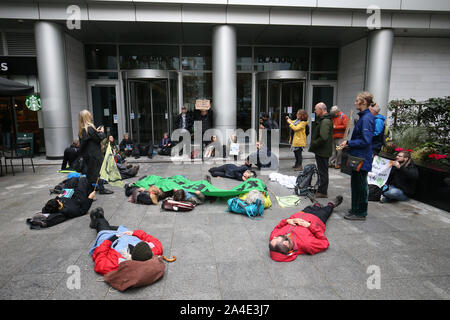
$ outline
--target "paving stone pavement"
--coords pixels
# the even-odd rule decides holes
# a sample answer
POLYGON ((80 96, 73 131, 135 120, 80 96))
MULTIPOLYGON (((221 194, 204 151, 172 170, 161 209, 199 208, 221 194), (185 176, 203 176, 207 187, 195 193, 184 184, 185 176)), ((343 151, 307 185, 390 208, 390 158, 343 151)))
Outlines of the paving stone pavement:
MULTIPOLYGON (((256 220, 240 215, 227 212, 226 202, 222 200, 202 205, 189 212, 163 212, 159 206, 147 206, 128 203, 122 188, 109 186, 115 193, 111 195, 99 195, 91 208, 102 206, 111 225, 124 225, 131 229, 142 229, 160 239, 166 256, 177 256, 177 262, 167 264, 164 277, 151 286, 127 290, 122 293, 112 290, 93 269, 93 262, 88 253, 97 233, 89 227, 89 215, 83 216, 43 230, 30 230, 24 221, 40 210, 50 197, 48 190, 64 179, 65 175, 57 173, 58 165, 53 162, 40 161, 34 174, 31 167, 17 169, 15 177, 10 174, 0 177, 0 215, 2 254, 0 265, 0 299, 56 299, 60 300, 170 299, 231 300, 365 299, 450 299, 450 217, 448 213, 413 200, 403 203, 385 204, 370 202, 368 219, 364 222, 343 220, 350 204, 350 178, 334 169, 330 169, 329 198, 342 194, 345 201, 334 212, 327 224, 326 234, 330 243, 329 249, 313 256, 299 256, 294 262, 284 263, 272 261, 269 256, 268 239, 271 231, 280 220, 300 210, 311 202, 305 198, 297 208, 281 208, 271 193, 272 207, 265 210, 263 218, 256 220), (80 288, 70 285, 74 270, 80 271, 80 288), (374 277, 380 274, 379 288, 370 289, 376 282, 374 277)), ((203 179, 212 164, 192 164, 176 165, 170 162, 150 163, 140 161, 139 177, 151 174, 166 176, 181 174, 192 180, 203 179)), ((269 180, 267 175, 259 175, 272 193, 280 196, 291 195, 293 191, 269 180)), ((218 187, 233 188, 238 182, 229 179, 213 178, 212 183, 218 187)), ((293 160, 281 160, 279 173, 297 175, 292 169, 293 160)), ((307 156, 304 164, 315 161, 307 156)), ((324 205, 327 199, 320 199, 324 205)), ((135 182, 136 178, 125 181, 135 182)))

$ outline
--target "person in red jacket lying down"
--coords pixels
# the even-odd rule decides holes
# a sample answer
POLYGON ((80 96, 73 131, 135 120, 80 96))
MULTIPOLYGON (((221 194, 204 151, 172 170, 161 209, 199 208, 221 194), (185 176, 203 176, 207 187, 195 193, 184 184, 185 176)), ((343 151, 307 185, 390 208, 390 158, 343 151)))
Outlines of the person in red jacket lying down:
POLYGON ((328 240, 324 235, 326 222, 336 207, 342 203, 343 197, 339 195, 335 198, 333 202, 329 202, 327 206, 322 206, 317 202, 290 216, 289 218, 281 220, 280 222, 274 229, 270 235, 269 243, 270 257, 276 261, 286 262, 294 260, 300 254, 315 254, 325 250, 330 246, 328 240))
POLYGON ((159 256, 163 254, 163 249, 159 240, 141 230, 136 230, 132 231, 123 226, 110 226, 109 222, 105 219, 103 209, 100 207, 90 212, 90 216, 91 220, 90 227, 97 230, 97 237, 89 252, 95 264, 94 269, 97 273, 104 275, 112 271, 117 270, 121 262, 129 260, 145 261, 150 259, 155 255, 159 256))

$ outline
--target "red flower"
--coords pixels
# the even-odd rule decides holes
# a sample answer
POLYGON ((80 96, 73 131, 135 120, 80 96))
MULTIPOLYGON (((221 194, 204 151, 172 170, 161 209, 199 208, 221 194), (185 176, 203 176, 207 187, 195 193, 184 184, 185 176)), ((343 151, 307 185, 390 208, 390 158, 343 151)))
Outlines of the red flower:
POLYGON ((398 147, 399 148, 395 148, 396 153, 397 152, 402 151, 406 150, 405 149, 398 147))
POLYGON ((409 152, 411 153, 415 151, 411 149, 410 149, 405 150, 409 152))
POLYGON ((439 154, 433 153, 435 154, 432 154, 428 155, 428 157, 433 159, 438 160, 447 158, 447 155, 439 154))

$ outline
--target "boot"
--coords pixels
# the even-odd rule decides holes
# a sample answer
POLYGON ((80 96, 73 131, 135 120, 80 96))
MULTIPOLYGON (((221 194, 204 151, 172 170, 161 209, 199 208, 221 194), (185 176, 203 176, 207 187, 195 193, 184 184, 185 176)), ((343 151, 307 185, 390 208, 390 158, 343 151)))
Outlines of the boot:
POLYGON ((105 188, 104 185, 104 180, 100 179, 98 184, 99 190, 99 194, 110 194, 114 193, 114 192, 110 190, 105 188))

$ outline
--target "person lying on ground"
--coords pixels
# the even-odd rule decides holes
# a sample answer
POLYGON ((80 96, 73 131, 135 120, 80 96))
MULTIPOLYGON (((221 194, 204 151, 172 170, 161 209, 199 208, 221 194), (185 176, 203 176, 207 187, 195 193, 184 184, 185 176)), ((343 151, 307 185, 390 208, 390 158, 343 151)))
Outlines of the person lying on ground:
POLYGON ((221 177, 233 179, 240 181, 245 181, 250 178, 255 177, 256 179, 256 174, 254 171, 250 170, 250 166, 246 164, 242 165, 243 166, 238 166, 234 164, 227 164, 217 167, 213 167, 208 170, 212 177, 221 177))
POLYGON ((100 207, 90 212, 90 217, 91 221, 89 227, 97 230, 97 236, 95 241, 89 252, 95 264, 94 268, 95 272, 103 275, 118 269, 120 263, 127 260, 146 261, 150 259, 155 255, 162 255, 163 251, 162 245, 158 239, 140 230, 129 231, 125 226, 111 226, 105 218, 103 209, 100 207))
POLYGON ((124 186, 126 196, 129 197, 128 201, 134 203, 149 205, 153 204, 157 205, 159 200, 162 200, 168 197, 173 195, 173 191, 164 192, 156 186, 152 185, 147 189, 134 186, 132 183, 129 183, 124 186))
POLYGON ((204 194, 197 190, 194 194, 183 189, 174 189, 173 192, 173 200, 178 201, 186 201, 190 202, 196 206, 204 203, 206 198, 204 194))
POLYGON ((31 219, 26 222, 35 227, 42 228, 50 227, 63 222, 67 220, 85 215, 87 213, 91 206, 96 194, 95 190, 88 194, 89 186, 86 177, 82 177, 78 178, 71 178, 67 184, 74 186, 72 197, 66 197, 61 194, 54 198, 47 201, 47 202, 43 208, 41 213, 31 219))
POLYGON ((308 254, 312 255, 326 250, 329 246, 328 239, 324 236, 326 223, 335 208, 342 203, 343 197, 339 195, 335 198, 333 202, 329 202, 327 206, 322 206, 317 202, 313 205, 309 206, 285 219, 281 220, 279 224, 274 229, 270 234, 269 243, 270 257, 276 261, 286 262, 294 260, 300 254, 308 254))

